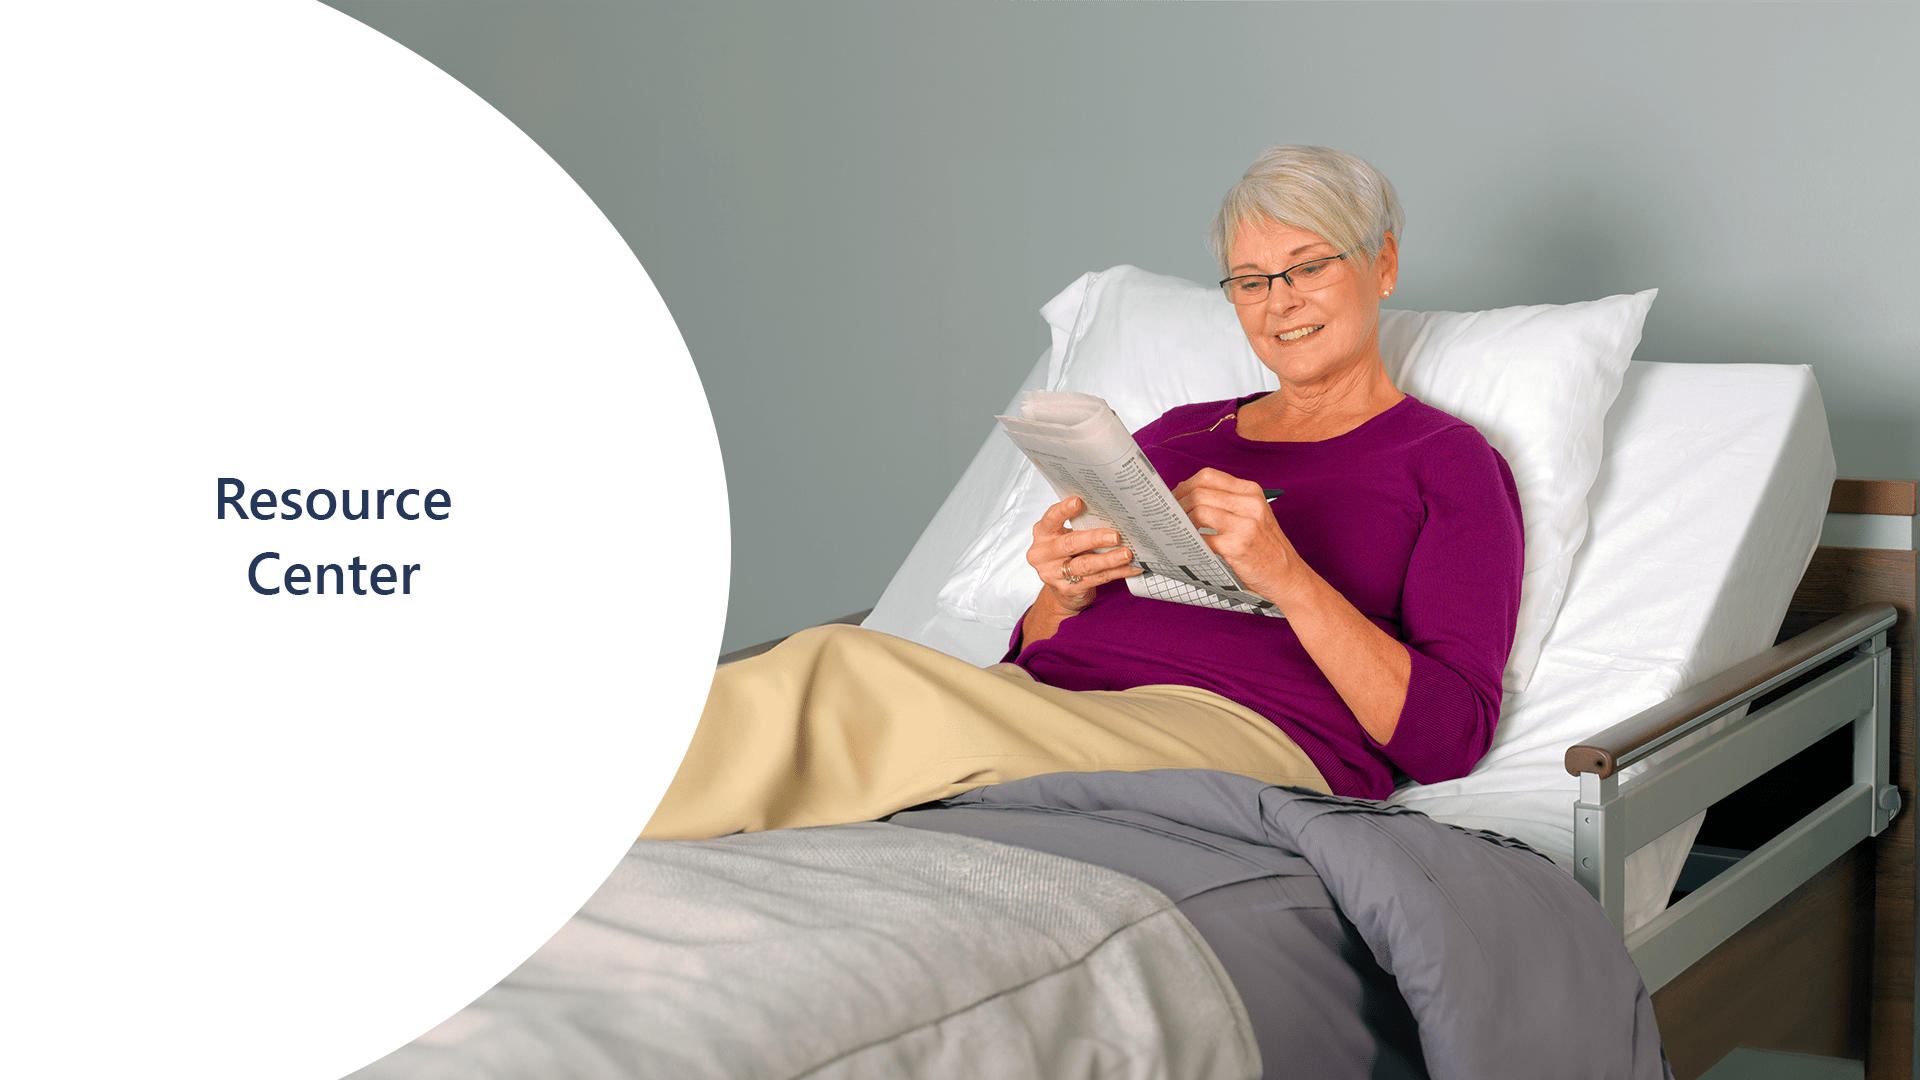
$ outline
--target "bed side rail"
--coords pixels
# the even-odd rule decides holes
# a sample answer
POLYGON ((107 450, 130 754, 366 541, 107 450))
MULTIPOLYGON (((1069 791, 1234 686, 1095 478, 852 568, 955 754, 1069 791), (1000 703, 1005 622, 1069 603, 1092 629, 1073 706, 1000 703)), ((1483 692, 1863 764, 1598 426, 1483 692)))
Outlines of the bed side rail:
POLYGON ((1605 778, 1671 744, 1859 644, 1865 638, 1891 627, 1898 614, 1891 604, 1864 604, 1728 669, 1566 750, 1565 767, 1571 775, 1593 774, 1605 778))
POLYGON ((1891 655, 1886 637, 1898 614, 1892 604, 1878 603, 1855 608, 1797 636, 1567 750, 1566 767, 1581 780, 1575 809, 1575 876, 1598 899, 1617 928, 1624 925, 1625 857, 1841 727, 1854 726, 1853 781, 1839 794, 1626 939, 1651 993, 1860 840, 1880 833, 1900 806, 1900 794, 1890 782, 1891 655), (1838 666, 1756 711, 1738 714, 1750 702, 1838 659, 1838 666), (1663 755, 1634 777, 1622 777, 1624 768, 1663 755))

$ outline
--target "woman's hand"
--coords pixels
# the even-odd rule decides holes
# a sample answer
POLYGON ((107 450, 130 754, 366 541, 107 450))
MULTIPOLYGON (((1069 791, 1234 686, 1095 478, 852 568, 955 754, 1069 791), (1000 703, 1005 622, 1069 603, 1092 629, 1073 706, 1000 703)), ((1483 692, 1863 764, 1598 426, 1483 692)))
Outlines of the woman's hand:
POLYGON ((1303 583, 1303 564, 1277 522, 1261 486, 1212 468, 1202 469, 1171 490, 1196 527, 1215 530, 1215 535, 1202 535, 1209 547, 1225 561, 1248 589, 1287 609, 1286 595, 1303 583))
POLYGON ((1097 586, 1137 574, 1142 571, 1130 565, 1132 550, 1120 546, 1121 539, 1117 531, 1106 527, 1076 530, 1067 527, 1067 521, 1085 510, 1082 499, 1070 497, 1051 506, 1033 528, 1033 541, 1026 558, 1042 581, 1041 593, 1023 621, 1023 643, 1029 645, 1052 636, 1062 621, 1091 604, 1097 586), (1101 553, 1095 548, 1112 548, 1101 553))
POLYGON ((1354 714, 1366 733, 1382 745, 1392 740, 1410 684, 1411 660, 1405 646, 1378 628, 1300 558, 1276 520, 1260 486, 1211 468, 1201 470, 1172 490, 1196 526, 1216 530, 1216 535, 1202 537, 1250 590, 1278 604, 1303 647, 1354 714))

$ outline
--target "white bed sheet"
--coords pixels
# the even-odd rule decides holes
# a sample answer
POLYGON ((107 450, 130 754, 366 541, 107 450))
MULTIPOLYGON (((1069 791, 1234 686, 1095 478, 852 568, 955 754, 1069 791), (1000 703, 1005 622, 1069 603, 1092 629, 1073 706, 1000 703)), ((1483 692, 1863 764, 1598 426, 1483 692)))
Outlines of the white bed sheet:
MULTIPOLYGON (((1591 532, 1573 567, 1567 598, 1527 691, 1506 696, 1500 730, 1486 759, 1465 779, 1400 790, 1393 799, 1451 823, 1510 834, 1570 867, 1576 779, 1563 768, 1566 747, 1769 645, 1817 541, 1835 472, 1824 408, 1810 369, 1802 366, 1633 363, 1608 416, 1605 462, 1589 497, 1591 532)), ((1008 471, 1025 466, 1009 440, 995 432, 988 438, 863 625, 917 641, 979 664, 997 662, 1006 647, 1006 631, 943 613, 935 595, 971 540, 1001 509, 992 502, 1008 471)), ((1697 828, 1698 819, 1628 858, 1627 917, 1631 929, 1661 912, 1697 828)), ((1041 386, 1049 358, 1044 355, 1021 389, 1041 386)))

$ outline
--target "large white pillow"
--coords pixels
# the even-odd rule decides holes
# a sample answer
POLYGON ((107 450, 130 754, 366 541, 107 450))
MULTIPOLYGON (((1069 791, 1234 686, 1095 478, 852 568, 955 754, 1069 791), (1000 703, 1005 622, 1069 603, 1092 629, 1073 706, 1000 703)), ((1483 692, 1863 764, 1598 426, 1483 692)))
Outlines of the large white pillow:
MULTIPOLYGON (((1619 389, 1656 291, 1581 303, 1517 307, 1470 313, 1382 311, 1380 341, 1383 359, 1398 388, 1475 426, 1507 460, 1515 475, 1525 521, 1526 557, 1518 631, 1503 682, 1508 691, 1524 690, 1563 600, 1572 560, 1587 535, 1587 497, 1601 461, 1603 420, 1619 389)), ((1176 405, 1275 389, 1276 379, 1255 357, 1229 304, 1217 288, 1123 266, 1082 276, 1040 310, 1054 336, 1045 387, 1102 396, 1130 429, 1137 429, 1176 405)), ((998 513, 959 559, 936 600, 942 612, 1010 630, 1038 589, 1025 557, 1033 523, 1054 499, 1051 490, 1023 460, 991 501, 998 513)))

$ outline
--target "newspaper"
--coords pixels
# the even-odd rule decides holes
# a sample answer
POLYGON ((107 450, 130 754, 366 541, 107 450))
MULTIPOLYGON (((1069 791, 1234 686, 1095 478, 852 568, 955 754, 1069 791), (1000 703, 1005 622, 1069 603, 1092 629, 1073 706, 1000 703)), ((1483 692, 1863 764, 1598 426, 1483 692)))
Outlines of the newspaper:
POLYGON ((1021 402, 1021 417, 997 417, 1006 432, 1062 499, 1078 495, 1088 509, 1068 524, 1075 529, 1110 527, 1118 531, 1142 573, 1124 580, 1135 595, 1199 606, 1284 617, 1274 602, 1249 591, 1206 543, 1121 421, 1101 398, 1080 393, 1028 391, 1021 402))

